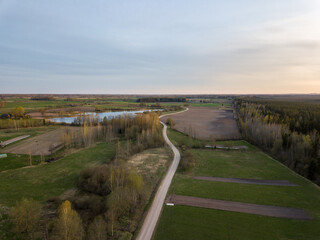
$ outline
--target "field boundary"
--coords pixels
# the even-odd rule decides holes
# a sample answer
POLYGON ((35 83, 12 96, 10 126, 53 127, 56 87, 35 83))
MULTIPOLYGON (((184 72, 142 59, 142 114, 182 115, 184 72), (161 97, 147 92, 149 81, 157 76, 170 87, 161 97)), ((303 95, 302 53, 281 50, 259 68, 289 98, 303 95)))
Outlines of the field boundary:
POLYGON ((298 186, 297 184, 293 184, 286 180, 271 180, 259 179, 255 179, 235 178, 228 178, 216 177, 200 176, 196 176, 192 179, 208 181, 223 182, 234 183, 247 184, 262 185, 281 186, 298 186))
POLYGON ((207 208, 211 209, 222 210, 252 214, 272 217, 293 219, 302 220, 312 220, 313 218, 305 211, 301 209, 295 208, 284 207, 267 205, 260 205, 240 202, 221 200, 203 198, 187 196, 175 195, 170 195, 166 202, 171 203, 178 205, 207 208))

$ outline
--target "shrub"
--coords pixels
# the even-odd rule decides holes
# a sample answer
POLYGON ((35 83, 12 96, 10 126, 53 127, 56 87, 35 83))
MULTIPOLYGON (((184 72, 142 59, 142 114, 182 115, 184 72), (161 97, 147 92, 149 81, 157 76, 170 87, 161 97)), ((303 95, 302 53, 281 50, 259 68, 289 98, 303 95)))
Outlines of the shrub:
POLYGON ((169 118, 168 118, 166 122, 167 125, 172 128, 173 126, 174 128, 175 123, 173 119, 169 118))
POLYGON ((16 206, 11 209, 10 214, 10 219, 14 226, 12 230, 16 233, 25 233, 30 236, 29 237, 33 238, 34 231, 35 231, 39 224, 41 213, 41 206, 39 203, 32 200, 26 199, 22 199, 21 201, 16 204, 16 206))
POLYGON ((191 152, 189 151, 184 151, 180 163, 180 169, 183 171, 188 171, 192 170, 195 166, 195 159, 191 152))
POLYGON ((87 168, 82 171, 80 175, 78 183, 78 187, 82 190, 86 192, 97 194, 103 196, 107 196, 111 191, 111 186, 109 185, 110 173, 109 168, 104 165, 96 167, 92 168, 87 168))

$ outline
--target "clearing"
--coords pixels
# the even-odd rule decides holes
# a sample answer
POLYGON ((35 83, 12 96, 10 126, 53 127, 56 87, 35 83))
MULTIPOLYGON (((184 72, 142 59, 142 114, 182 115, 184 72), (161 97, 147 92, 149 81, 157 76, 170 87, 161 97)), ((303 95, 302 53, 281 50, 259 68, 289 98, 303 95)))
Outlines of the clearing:
POLYGON ((109 162, 115 153, 115 144, 111 143, 100 143, 88 148, 83 149, 51 163, 42 164, 28 168, 15 169, 0 173, 0 205, 12 206, 23 197, 30 198, 42 202, 47 200, 51 197, 55 197, 61 195, 67 190, 72 188, 76 185, 79 174, 85 167, 109 162))
POLYGON ((127 163, 129 167, 135 168, 137 172, 140 173, 147 182, 154 182, 154 179, 158 179, 156 180, 157 182, 163 173, 164 173, 169 161, 172 154, 169 148, 164 147, 162 148, 155 148, 146 150, 140 153, 134 155, 129 159, 127 163))
MULTIPOLYGON (((42 155, 49 155, 59 149, 59 148, 63 143, 62 138, 62 134, 65 133, 65 128, 60 128, 55 130, 54 130, 25 140, 11 146, 6 147, 6 148, 2 150, 0 151, 4 153, 23 154, 42 155)), ((69 128, 72 129, 76 129, 74 128, 69 128)))
POLYGON ((218 140, 233 139, 239 139, 241 138, 236 122, 234 118, 232 109, 228 110, 210 107, 190 107, 188 111, 178 114, 170 116, 166 116, 162 118, 162 122, 166 122, 168 118, 174 119, 175 124, 174 129, 191 135, 199 139, 207 140, 214 139, 218 140))

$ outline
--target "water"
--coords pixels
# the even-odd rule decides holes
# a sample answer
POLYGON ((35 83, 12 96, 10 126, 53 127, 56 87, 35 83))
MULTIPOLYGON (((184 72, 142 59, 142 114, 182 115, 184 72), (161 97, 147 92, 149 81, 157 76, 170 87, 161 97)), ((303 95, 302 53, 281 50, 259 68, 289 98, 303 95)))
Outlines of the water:
MULTIPOLYGON (((91 115, 95 118, 97 118, 97 117, 102 120, 103 120, 105 116, 108 120, 109 119, 117 117, 124 115, 134 115, 140 113, 152 111, 162 111, 158 109, 154 110, 148 110, 130 111, 126 111, 108 112, 103 112, 99 113, 91 112, 85 112, 86 115, 91 115)), ((66 117, 54 118, 50 119, 51 122, 62 123, 66 123, 70 124, 74 122, 75 119, 76 121, 78 115, 74 117, 66 117)))

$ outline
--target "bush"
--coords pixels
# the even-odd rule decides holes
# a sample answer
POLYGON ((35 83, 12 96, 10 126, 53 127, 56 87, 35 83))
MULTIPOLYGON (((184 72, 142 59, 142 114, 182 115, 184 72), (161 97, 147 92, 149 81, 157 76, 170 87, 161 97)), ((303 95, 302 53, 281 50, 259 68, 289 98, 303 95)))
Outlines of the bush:
POLYGON ((168 118, 166 122, 167 125, 172 128, 173 126, 174 128, 175 123, 173 119, 169 118, 168 118))
POLYGON ((109 168, 104 165, 96 167, 92 168, 87 168, 82 171, 80 175, 78 183, 78 187, 82 190, 86 192, 93 193, 102 196, 107 196, 111 191, 111 186, 109 185, 110 173, 109 168))
POLYGON ((81 213, 81 215, 84 221, 88 220, 92 220, 93 218, 106 211, 105 206, 105 199, 99 195, 95 195, 91 194, 91 195, 78 196, 73 199, 72 202, 74 205, 75 209, 81 213))
POLYGON ((107 224, 103 217, 101 216, 99 216, 95 218, 93 222, 89 225, 87 237, 87 240, 103 240, 107 239, 107 227, 106 229, 107 224))
POLYGON ((10 214, 10 219, 14 226, 12 230, 16 233, 25 233, 30 236, 29 237, 33 238, 34 231, 36 230, 39 224, 41 213, 41 206, 39 203, 32 200, 26 199, 22 199, 21 201, 16 204, 16 206, 11 209, 10 214))
POLYGON ((180 169, 183 171, 188 171, 192 170, 195 166, 195 159, 190 151, 184 151, 180 163, 180 169))

